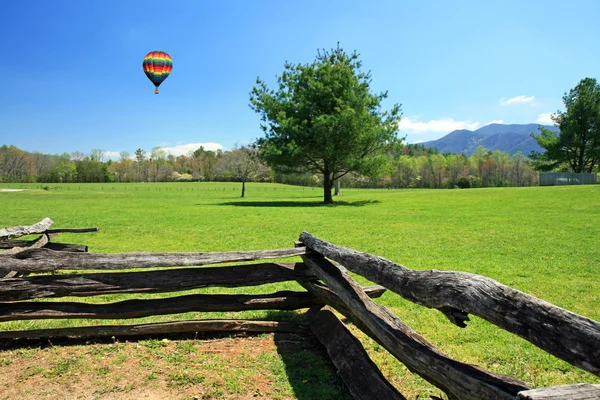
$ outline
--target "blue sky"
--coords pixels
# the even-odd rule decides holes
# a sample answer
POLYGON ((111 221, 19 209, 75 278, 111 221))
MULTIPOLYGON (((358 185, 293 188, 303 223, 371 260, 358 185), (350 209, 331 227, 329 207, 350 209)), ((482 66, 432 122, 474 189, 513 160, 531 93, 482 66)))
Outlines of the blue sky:
POLYGON ((5 0, 0 17, 1 34, 0 143, 45 153, 85 152, 97 147, 114 154, 161 146, 178 155, 204 144, 208 148, 230 148, 237 143, 246 144, 261 136, 259 116, 249 108, 249 93, 258 76, 273 86, 286 61, 306 63, 313 61, 318 49, 335 47, 338 42, 344 50, 360 52, 364 69, 372 71, 372 88, 374 92, 389 91, 386 108, 401 102, 403 114, 400 134, 410 142, 433 140, 459 128, 475 129, 491 122, 518 123, 548 122, 548 115, 562 108, 562 95, 585 77, 599 78, 600 0, 441 1, 325 1, 219 1, 55 0, 51 1, 5 0), (142 58, 151 50, 166 50, 173 58, 173 71, 157 95, 142 71, 142 58))

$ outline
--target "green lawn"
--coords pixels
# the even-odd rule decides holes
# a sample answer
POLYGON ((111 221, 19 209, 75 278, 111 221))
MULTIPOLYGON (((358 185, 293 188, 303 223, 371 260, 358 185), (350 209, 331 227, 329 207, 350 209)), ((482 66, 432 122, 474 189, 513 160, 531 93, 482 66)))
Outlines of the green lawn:
MULTIPOLYGON (((600 320, 600 186, 508 188, 461 190, 344 190, 336 205, 322 206, 322 190, 271 184, 248 184, 246 199, 240 199, 240 184, 229 183, 90 184, 50 185, 49 190, 41 190, 39 185, 0 184, 0 188, 32 188, 21 192, 0 192, 0 226, 31 224, 49 216, 55 221, 54 227, 100 227, 99 233, 61 235, 60 242, 87 244, 92 252, 162 251, 214 251, 290 248, 303 229, 334 243, 386 257, 413 269, 441 269, 463 271, 484 275, 595 320, 600 320)), ((440 313, 409 303, 393 293, 386 293, 379 301, 442 350, 458 360, 479 365, 494 371, 514 375, 534 387, 577 382, 600 382, 597 378, 551 356, 523 340, 473 316, 467 329, 460 329, 446 321, 440 313)), ((415 377, 370 339, 361 336, 370 353, 389 379, 406 395, 439 393, 428 384, 415 377)), ((68 325, 71 321, 0 323, 1 330, 68 325)), ((297 288, 295 283, 257 288, 240 288, 234 292, 273 291, 278 287, 297 288)), ((198 313, 166 317, 147 318, 143 321, 198 318, 198 313)), ((116 301, 125 296, 102 296, 91 301, 116 301)), ((267 312, 253 312, 242 315, 253 318, 265 317, 267 312)), ((233 313, 223 313, 220 317, 238 317, 233 313)), ((207 292, 227 292, 215 287, 207 292)))

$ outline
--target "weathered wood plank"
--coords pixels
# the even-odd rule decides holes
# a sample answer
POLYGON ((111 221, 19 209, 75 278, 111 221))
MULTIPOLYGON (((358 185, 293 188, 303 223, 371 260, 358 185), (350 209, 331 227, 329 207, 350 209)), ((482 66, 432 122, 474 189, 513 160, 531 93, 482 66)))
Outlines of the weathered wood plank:
POLYGON ((0 249, 9 249, 15 247, 28 247, 29 244, 35 242, 33 241, 21 240, 15 239, 5 239, 7 240, 0 239, 0 249))
POLYGON ((396 400, 405 399, 385 378, 381 372, 369 357, 359 340, 354 337, 334 314, 327 310, 321 310, 312 321, 310 325, 312 331, 319 340, 326 348, 329 355, 338 370, 338 374, 346 385, 353 397, 358 400, 396 400))
POLYGON ((5 255, 0 253, 0 271, 49 272, 59 270, 83 270, 90 269, 107 270, 141 268, 186 266, 197 266, 222 263, 291 257, 306 254, 307 248, 299 248, 272 250, 240 251, 229 252, 167 253, 126 253, 114 254, 61 252, 42 248, 29 250, 12 255, 5 255))
POLYGON ((98 232, 100 228, 96 227, 90 227, 88 228, 63 228, 49 229, 45 232, 51 234, 58 233, 81 233, 98 232))
MULTIPOLYGON (((44 246, 49 242, 49 238, 47 234, 44 234, 37 239, 30 242, 29 246, 25 247, 14 247, 9 249, 1 254, 15 254, 20 252, 28 248, 40 248, 44 246)), ((24 273, 17 271, 11 271, 4 275, 4 278, 11 278, 18 277, 24 274, 24 273)))
POLYGON ((301 276, 308 278, 314 277, 305 267, 302 272, 296 272, 294 263, 263 263, 259 264, 217 267, 173 269, 154 271, 133 272, 42 275, 11 279, 0 279, 0 301, 14 301, 48 297, 81 296, 91 296, 120 293, 151 293, 179 291, 207 287, 228 287, 255 286, 259 285, 293 280, 301 276))
POLYGON ((158 299, 144 300, 135 299, 105 304, 95 304, 76 302, 22 302, 0 303, 0 322, 19 320, 48 319, 82 318, 105 319, 123 319, 190 312, 216 312, 275 309, 280 310, 292 310, 310 307, 320 303, 315 297, 306 292, 281 291, 273 294, 243 295, 239 294, 216 294, 204 295, 200 294, 158 299))
POLYGON ((309 331, 308 325, 291 321, 259 321, 237 320, 205 320, 201 321, 181 321, 175 322, 129 325, 119 325, 97 326, 33 330, 9 331, 0 332, 0 339, 37 338, 93 337, 131 336, 146 335, 158 335, 178 333, 209 332, 281 332, 304 333, 309 331))
POLYGON ((517 400, 600 400, 600 385, 596 384, 575 384, 573 385, 562 385, 536 389, 520 392, 517 397, 517 400))
MULTIPOLYGON (((1 253, 5 255, 14 254, 18 253, 27 249, 35 249, 43 247, 49 242, 49 237, 45 233, 38 238, 32 241, 27 242, 28 246, 16 246, 9 249, 1 253)), ((25 241, 20 241, 23 242, 25 241)))
POLYGON ((30 234, 43 233, 48 230, 48 229, 53 223, 52 219, 48 218, 44 218, 43 220, 35 224, 27 226, 18 226, 10 228, 4 228, 0 229, 0 240, 13 239, 17 237, 25 236, 30 234))
MULTIPOLYGON (((316 298, 320 299, 322 303, 327 305, 341 313, 360 329, 376 341, 381 344, 374 334, 370 330, 361 320, 357 319, 340 298, 329 288, 317 282, 310 280, 299 279, 298 283, 304 287, 309 293, 313 294, 316 298)), ((383 289, 381 293, 385 292, 385 288, 381 286, 377 286, 383 289)), ((380 296, 371 296, 373 298, 380 296)))
POLYGON ((326 260, 315 256, 304 256, 305 263, 313 273, 323 280, 337 295, 354 316, 369 328, 369 332, 375 335, 375 339, 411 370, 441 389, 453 400, 457 399, 464 400, 499 399, 514 400, 517 393, 528 388, 525 384, 511 377, 493 373, 449 358, 425 340, 386 308, 378 305, 365 295, 362 289, 346 272, 342 271, 326 260))
MULTIPOLYGON (((67 244, 55 242, 49 242, 42 247, 58 251, 84 252, 88 252, 88 247, 84 245, 74 244, 67 244)), ((30 241, 14 239, 8 240, 0 240, 0 249, 10 249, 14 247, 28 247, 35 243, 35 240, 30 241)))
POLYGON ((492 279, 469 273, 431 270, 427 271, 414 271, 384 258, 334 245, 315 237, 307 232, 303 232, 299 240, 312 250, 340 263, 349 270, 361 275, 375 283, 383 285, 406 299, 427 307, 439 309, 455 324, 464 328, 468 313, 476 315, 527 340, 546 351, 572 364, 600 376, 600 323, 561 308, 522 292, 501 284, 492 279))
MULTIPOLYGON (((123 319, 189 312, 220 312, 273 309, 278 310, 293 310, 311 307, 322 303, 318 299, 308 292, 282 291, 271 294, 258 294, 254 295, 240 294, 199 294, 148 300, 135 299, 103 304, 99 304, 76 302, 16 302, 0 303, 0 322, 19 320, 80 318, 109 319, 123 319)), ((366 288, 368 295, 379 296, 383 291, 379 286, 366 288)))
POLYGON ((87 252, 88 250, 88 246, 84 245, 76 244, 69 244, 54 242, 49 242, 43 247, 52 250, 58 251, 79 252, 87 252))

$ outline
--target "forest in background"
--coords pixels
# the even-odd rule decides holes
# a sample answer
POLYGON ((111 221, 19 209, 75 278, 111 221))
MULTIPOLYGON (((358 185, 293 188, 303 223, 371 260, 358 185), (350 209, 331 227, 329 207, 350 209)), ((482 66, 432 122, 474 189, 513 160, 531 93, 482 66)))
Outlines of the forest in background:
MULTIPOLYGON (((251 148, 239 147, 225 151, 213 151, 200 148, 186 155, 175 156, 158 147, 148 153, 139 148, 133 155, 123 151, 118 160, 106 160, 102 149, 92 149, 90 153, 76 152, 51 155, 36 152, 31 153, 10 145, 2 145, 0 149, 0 182, 29 183, 139 182, 198 181, 250 181, 271 182, 307 186, 322 186, 322 176, 298 173, 286 173, 268 168, 256 156, 251 148)), ((520 152, 512 155, 499 151, 492 152, 480 145, 470 157, 458 154, 443 154, 418 144, 409 144, 394 152, 389 153, 386 168, 376 176, 349 174, 341 178, 341 185, 345 187, 368 188, 451 188, 515 186, 533 186, 538 184, 538 175, 527 157, 520 152)))

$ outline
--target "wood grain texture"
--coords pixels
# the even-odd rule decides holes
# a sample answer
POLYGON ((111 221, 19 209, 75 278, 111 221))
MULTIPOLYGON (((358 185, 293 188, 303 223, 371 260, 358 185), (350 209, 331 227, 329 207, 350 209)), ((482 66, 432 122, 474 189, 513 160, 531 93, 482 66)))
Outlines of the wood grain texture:
POLYGON ((124 253, 114 254, 92 253, 77 253, 57 251, 43 248, 28 250, 12 255, 5 255, 0 253, 0 272, 5 271, 48 272, 60 270, 87 270, 91 269, 104 270, 143 268, 189 266, 199 266, 211 264, 291 257, 306 254, 307 248, 298 248, 274 250, 239 251, 230 252, 164 253, 124 253))
POLYGON ((310 325, 312 331, 326 349, 341 378, 355 399, 360 400, 406 400, 387 380, 369 357, 359 340, 354 337, 344 326, 340 320, 331 312, 327 310, 322 310, 315 316, 310 325))
MULTIPOLYGON (((60 251, 83 252, 88 252, 88 247, 84 245, 74 244, 67 244, 55 242, 48 242, 42 247, 53 250, 60 251)), ((8 240, 0 240, 0 249, 10 249, 14 247, 28 247, 32 245, 36 240, 29 241, 21 240, 10 239, 8 240)))
POLYGON ((406 299, 427 307, 440 310, 454 323, 464 328, 468 313, 476 315, 527 340, 546 351, 570 363, 594 374, 600 376, 600 323, 556 306, 527 294, 499 283, 492 279, 469 273, 431 270, 427 271, 414 271, 384 258, 335 245, 317 238, 307 232, 303 232, 299 240, 314 251, 341 264, 349 270, 363 276, 373 282, 382 285, 406 299))
POLYGON ((478 367, 459 362, 448 357, 425 340, 386 308, 375 303, 364 293, 360 286, 346 272, 339 269, 328 261, 317 256, 303 256, 305 263, 313 273, 323 280, 337 295, 354 317, 368 327, 369 331, 382 345, 411 370, 442 390, 453 400, 466 400, 497 399, 514 400, 518 392, 529 388, 522 382, 514 378, 486 371, 478 367))
POLYGON ((0 229, 0 241, 8 239, 13 239, 19 237, 25 236, 30 234, 43 233, 47 231, 50 226, 54 223, 52 219, 48 218, 44 218, 43 220, 35 224, 27 226, 17 226, 9 228, 4 228, 0 229))
MULTIPOLYGON (((339 312, 370 337, 381 345, 382 344, 368 327, 349 310, 341 299, 329 288, 317 282, 310 280, 298 280, 299 283, 310 293, 322 301, 321 302, 333 308, 339 312)), ((385 291, 385 287, 377 286, 383 288, 382 293, 385 291)), ((370 297, 374 298, 377 296, 372 296, 370 297)))
POLYGON ((48 319, 83 318, 106 319, 123 319, 190 312, 216 312, 275 309, 280 310, 292 310, 311 307, 320 303, 318 299, 306 292, 281 291, 273 294, 241 295, 235 294, 215 294, 205 295, 199 294, 157 299, 144 300, 136 299, 104 304, 95 304, 76 302, 20 302, 0 303, 0 322, 19 320, 48 319))
POLYGON ((66 328, 0 332, 0 339, 39 338, 91 337, 99 337, 151 335, 158 335, 178 333, 209 332, 282 332, 305 333, 309 331, 308 325, 291 321, 258 321, 236 320, 204 320, 202 321, 181 321, 175 322, 129 325, 90 326, 86 327, 66 328))
POLYGON ((301 272, 295 271, 295 263, 263 263, 259 264, 217 267, 192 268, 131 272, 42 275, 10 279, 0 279, 0 301, 14 301, 48 297, 79 296, 92 296, 119 293, 151 293, 179 291, 207 287, 229 287, 254 286, 269 283, 288 281, 296 279, 300 276, 310 278, 310 272, 305 269, 301 272))
MULTIPOLYGON (((279 310, 293 310, 312 307, 323 303, 309 292, 280 291, 275 293, 250 295, 244 294, 198 294, 147 300, 135 299, 111 303, 100 304, 77 302, 6 302, 0 303, 0 322, 19 320, 81 318, 108 319, 123 319, 190 312, 219 312, 274 309, 279 310)), ((367 295, 376 297, 381 295, 384 290, 378 286, 364 288, 367 295)))
POLYGON ((20 241, 27 244, 26 246, 15 246, 1 253, 5 255, 14 254, 18 253, 27 249, 34 249, 41 248, 49 243, 49 239, 48 235, 44 234, 38 238, 32 241, 20 241))
MULTIPOLYGON (((36 248, 40 248, 44 246, 49 243, 49 238, 47 234, 42 234, 38 239, 28 242, 28 246, 24 247, 13 247, 3 252, 2 254, 16 254, 27 249, 36 248)), ((4 275, 4 278, 12 278, 21 276, 26 273, 19 271, 10 271, 4 275)))
POLYGON ((596 384, 575 384, 573 385, 562 385, 531 390, 520 392, 517 397, 517 400, 600 400, 600 385, 596 384))

